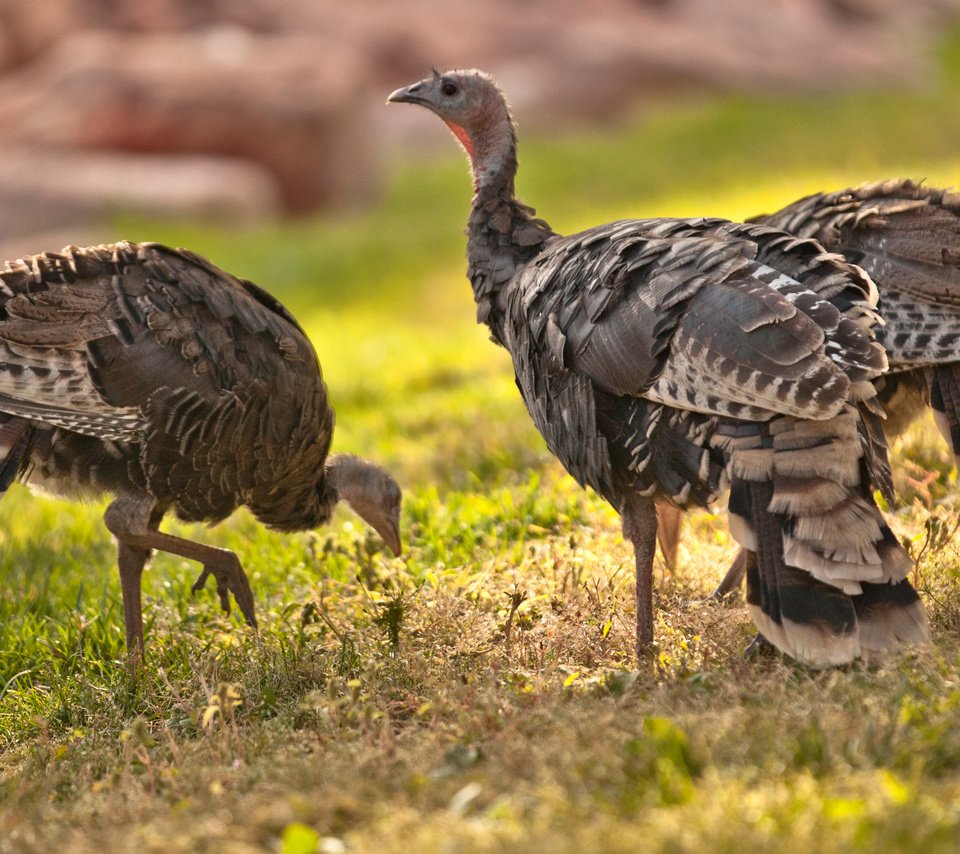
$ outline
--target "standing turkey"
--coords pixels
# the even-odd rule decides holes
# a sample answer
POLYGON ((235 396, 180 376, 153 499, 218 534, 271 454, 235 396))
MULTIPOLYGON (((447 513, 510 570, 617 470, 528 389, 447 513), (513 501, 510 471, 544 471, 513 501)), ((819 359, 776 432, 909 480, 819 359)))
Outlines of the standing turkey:
POLYGON ((352 455, 328 455, 335 422, 314 350, 302 329, 284 307, 258 286, 225 273, 197 254, 153 244, 121 243, 42 254, 7 264, 0 278, 0 491, 17 479, 67 497, 115 494, 104 515, 105 526, 116 536, 128 651, 135 660, 142 655, 141 574, 154 549, 199 561, 204 568, 193 588, 197 592, 213 574, 222 608, 229 612, 231 592, 248 624, 256 627, 253 594, 236 554, 159 532, 159 522, 169 509, 186 521, 218 522, 244 504, 265 524, 282 532, 309 529, 327 522, 338 499, 344 499, 399 554, 399 487, 385 471, 352 455))
POLYGON ((434 75, 391 94, 388 101, 417 104, 432 110, 448 125, 469 155, 475 191, 468 227, 468 269, 480 320, 512 357, 517 384, 533 420, 552 451, 579 482, 593 487, 619 510, 637 562, 637 653, 647 652, 652 644, 652 566, 656 535, 655 498, 700 502, 722 485, 724 463, 731 477, 731 523, 737 540, 758 554, 755 579, 764 596, 751 612, 760 629, 783 651, 815 666, 840 663, 928 638, 925 610, 905 577, 911 563, 872 501, 872 489, 886 480, 885 455, 873 382, 887 367, 883 351, 874 341, 876 291, 869 277, 812 241, 801 241, 772 228, 713 219, 622 220, 562 238, 513 195, 518 153, 515 127, 504 96, 488 75, 473 69, 434 75))
MULTIPOLYGON (((812 238, 867 271, 878 286, 880 311, 886 323, 877 330, 877 339, 886 349, 890 372, 883 377, 880 394, 888 416, 883 428, 891 440, 931 405, 935 421, 956 459, 960 460, 960 195, 897 178, 827 194, 814 194, 752 221, 776 227, 802 238, 812 238)), ((681 517, 665 504, 659 507, 661 547, 669 562, 675 559, 681 517)), ((736 590, 753 556, 741 552, 713 595, 719 597, 736 590)))

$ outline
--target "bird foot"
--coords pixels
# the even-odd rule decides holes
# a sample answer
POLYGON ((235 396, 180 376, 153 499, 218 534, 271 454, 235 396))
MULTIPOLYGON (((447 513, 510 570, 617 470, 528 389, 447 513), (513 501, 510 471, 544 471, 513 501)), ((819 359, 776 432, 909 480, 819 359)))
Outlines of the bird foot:
POLYGON ((734 599, 741 586, 751 560, 755 560, 755 556, 745 550, 741 549, 716 589, 707 597, 707 601, 722 602, 728 602, 734 599))
POLYGON ((730 589, 721 583, 717 588, 706 597, 704 601, 710 602, 729 603, 735 601, 737 594, 737 588, 730 589))
POLYGON ((749 659, 755 659, 761 656, 771 655, 776 652, 776 647, 759 631, 744 651, 743 656, 749 659))
POLYGON ((229 614, 231 610, 229 595, 231 592, 247 623, 254 628, 258 627, 252 590, 248 577, 235 555, 229 553, 222 563, 205 563, 203 570, 190 590, 194 594, 205 587, 208 577, 212 574, 215 580, 217 594, 224 612, 229 614))

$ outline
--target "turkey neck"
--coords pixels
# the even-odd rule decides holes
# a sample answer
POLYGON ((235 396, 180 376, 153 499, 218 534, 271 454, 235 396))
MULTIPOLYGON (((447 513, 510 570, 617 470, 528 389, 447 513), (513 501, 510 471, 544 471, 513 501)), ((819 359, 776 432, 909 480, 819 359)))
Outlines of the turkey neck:
POLYGON ((479 133, 472 135, 465 147, 470 157, 475 191, 467 227, 468 276, 472 285, 477 306, 477 322, 487 324, 496 343, 504 345, 503 325, 505 314, 505 293, 507 285, 524 265, 541 252, 547 240, 556 234, 545 222, 534 217, 535 211, 515 199, 515 177, 518 167, 516 130, 504 104, 502 113, 479 133))

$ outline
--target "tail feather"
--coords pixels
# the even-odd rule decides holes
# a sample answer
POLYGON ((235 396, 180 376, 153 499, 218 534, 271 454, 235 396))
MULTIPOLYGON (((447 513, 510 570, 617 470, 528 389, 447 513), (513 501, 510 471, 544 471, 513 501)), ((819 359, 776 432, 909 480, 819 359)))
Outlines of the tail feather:
POLYGON ((912 564, 873 502, 872 489, 885 475, 874 468, 875 457, 885 463, 885 447, 871 412, 849 405, 832 419, 812 423, 784 417, 768 423, 721 425, 719 430, 731 459, 730 528, 736 540, 753 554, 746 556, 747 603, 758 629, 778 648, 801 661, 820 667, 841 664, 862 656, 871 658, 905 644, 927 640, 926 618, 918 596, 905 578, 912 564))
POLYGON ((784 475, 778 478, 778 488, 771 501, 770 511, 783 514, 796 514, 800 512, 825 513, 840 503, 846 498, 848 491, 843 485, 830 480, 819 478, 814 480, 784 475))
POLYGON ((920 644, 929 642, 930 634, 927 616, 917 593, 907 580, 894 584, 864 584, 862 594, 852 599, 857 615, 860 631, 861 655, 869 660, 893 651, 901 644, 920 644))
MULTIPOLYGON (((903 433, 906 428, 928 406, 933 373, 918 369, 882 375, 878 382, 879 400, 885 409, 886 419, 861 408, 863 430, 862 435, 865 468, 876 477, 875 486, 891 506, 895 500, 889 463, 886 454, 887 443, 903 433)), ((825 479, 794 478, 780 474, 777 479, 777 489, 769 507, 771 512, 787 516, 794 516, 801 513, 825 514, 846 499, 849 490, 841 484, 825 479)), ((742 548, 727 574, 713 595, 713 599, 725 596, 740 584, 748 560, 757 561, 754 553, 742 548)), ((954 411, 953 421, 960 435, 960 408, 954 411)), ((885 542, 878 551, 886 549, 885 542)))
POLYGON ((748 562, 748 606, 757 628, 777 647, 798 660, 818 666, 827 666, 845 663, 859 656, 860 650, 856 613, 850 597, 833 587, 815 579, 809 573, 787 565, 783 557, 780 521, 775 515, 766 511, 773 489, 771 483, 750 483, 748 487, 757 549, 753 573, 748 562), (759 595, 751 595, 750 586, 757 586, 759 595))
POLYGON ((895 504, 895 496, 892 472, 888 455, 888 443, 885 431, 885 414, 881 408, 875 410, 872 405, 876 402, 871 400, 870 405, 860 406, 859 437, 863 454, 863 459, 861 475, 872 488, 879 491, 889 506, 895 504))
MULTIPOLYGON (((849 442, 832 442, 826 445, 822 444, 822 440, 842 439, 842 436, 833 436, 821 437, 821 446, 816 448, 816 453, 810 454, 811 443, 802 448, 781 451, 777 457, 777 473, 789 477, 805 477, 828 478, 832 481, 846 487, 856 486, 860 480, 859 459, 859 452, 852 460, 849 454, 849 442)), ((822 424, 827 422, 816 422, 822 424)))
MULTIPOLYGON (((771 477, 775 497, 780 492, 782 476, 786 475, 789 494, 797 495, 796 480, 804 480, 811 484, 811 491, 819 490, 821 499, 830 491, 840 499, 830 508, 822 500, 809 506, 795 501, 790 515, 784 517, 784 547, 789 565, 808 571, 824 582, 838 586, 852 594, 859 592, 859 583, 863 581, 900 581, 911 567, 908 555, 901 548, 880 550, 880 544, 890 541, 892 536, 870 494, 877 481, 885 480, 888 468, 884 465, 878 473, 868 468, 870 458, 865 457, 867 425, 874 415, 848 405, 836 418, 818 422, 799 422, 788 417, 771 426, 773 451, 771 477), (846 493, 840 498, 840 487, 846 493)), ((871 456, 886 459, 884 448, 871 446, 871 456)), ((773 507, 785 503, 774 500, 773 507)))

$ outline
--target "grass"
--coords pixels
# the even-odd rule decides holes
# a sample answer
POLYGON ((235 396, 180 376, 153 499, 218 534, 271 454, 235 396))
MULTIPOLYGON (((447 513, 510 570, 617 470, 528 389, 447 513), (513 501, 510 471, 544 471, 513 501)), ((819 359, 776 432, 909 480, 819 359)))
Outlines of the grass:
MULTIPOLYGON (((345 512, 319 532, 280 537, 241 512, 213 531, 170 522, 172 531, 237 550, 254 584, 262 625, 257 636, 217 610, 212 592, 189 595, 198 567, 162 554, 144 578, 149 664, 137 678, 123 668, 122 618, 112 544, 99 519, 103 508, 34 497, 15 486, 0 504, 0 852, 13 851, 307 851, 700 850, 954 850, 960 829, 960 601, 951 462, 928 422, 913 430, 896 450, 900 504, 891 518, 918 558, 916 580, 931 611, 936 643, 879 667, 816 672, 776 659, 746 662, 740 654, 752 634, 744 607, 702 601, 735 551, 721 518, 698 512, 689 521, 676 574, 657 566, 657 660, 638 668, 633 656, 632 556, 610 507, 575 485, 546 453, 514 389, 508 359, 476 328, 461 254, 468 185, 461 157, 400 171, 375 210, 239 234, 179 224, 123 221, 117 233, 189 246, 273 289, 301 317, 318 347, 338 414, 336 446, 383 460, 403 482, 405 556, 389 560, 359 521, 345 512)), ((651 112, 612 131, 589 131, 550 141, 524 137, 521 190, 558 228, 570 230, 616 216, 715 213, 738 217, 775 207, 802 193, 900 173, 956 184, 960 40, 945 47, 943 80, 930 92, 855 93, 821 98, 726 98, 651 112)))

